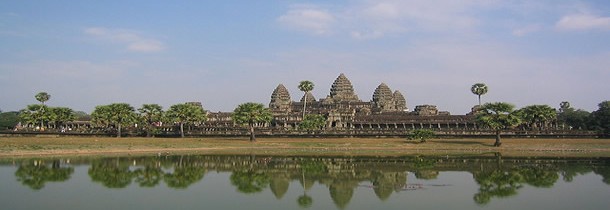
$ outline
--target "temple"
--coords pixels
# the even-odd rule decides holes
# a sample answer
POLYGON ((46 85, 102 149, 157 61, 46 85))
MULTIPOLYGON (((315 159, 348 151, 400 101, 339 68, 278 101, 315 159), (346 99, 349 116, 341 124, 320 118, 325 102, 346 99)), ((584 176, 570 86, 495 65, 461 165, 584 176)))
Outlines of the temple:
MULTIPOLYGON (((331 85, 329 94, 325 97, 317 99, 311 92, 305 94, 297 101, 292 100, 291 95, 287 88, 282 84, 277 85, 271 94, 269 108, 273 114, 272 122, 258 126, 267 130, 269 134, 276 133, 289 133, 298 129, 299 124, 303 119, 303 111, 307 114, 317 114, 326 117, 326 125, 323 130, 327 133, 349 134, 368 133, 373 135, 382 134, 402 134, 414 129, 457 130, 461 131, 475 128, 476 124, 472 115, 451 115, 447 111, 439 111, 435 105, 417 105, 413 111, 409 110, 405 96, 398 90, 392 90, 386 83, 380 83, 373 93, 370 101, 362 101, 356 93, 351 82, 342 72, 331 85), (307 102, 305 111, 303 105, 307 102)), ((208 120, 205 124, 211 129, 230 131, 233 126, 229 113, 209 113, 208 120)))

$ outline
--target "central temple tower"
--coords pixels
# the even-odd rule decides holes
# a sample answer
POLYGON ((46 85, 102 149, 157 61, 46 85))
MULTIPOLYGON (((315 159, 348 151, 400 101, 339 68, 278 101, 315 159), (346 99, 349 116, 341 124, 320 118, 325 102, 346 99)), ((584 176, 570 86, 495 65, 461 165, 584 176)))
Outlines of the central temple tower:
POLYGON ((338 77, 333 83, 330 90, 330 95, 327 96, 326 101, 329 102, 361 102, 358 97, 355 93, 352 85, 348 78, 342 73, 338 76, 338 77))

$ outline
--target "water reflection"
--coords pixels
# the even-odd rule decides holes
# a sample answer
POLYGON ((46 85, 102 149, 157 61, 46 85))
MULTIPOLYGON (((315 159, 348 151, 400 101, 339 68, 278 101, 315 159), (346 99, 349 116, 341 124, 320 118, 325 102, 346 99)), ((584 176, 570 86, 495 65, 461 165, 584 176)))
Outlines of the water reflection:
POLYGON ((15 173, 18 181, 34 190, 38 190, 44 188, 46 182, 61 182, 65 181, 69 179, 74 170, 73 168, 65 166, 60 160, 47 161, 39 160, 32 160, 23 162, 15 173))
POLYGON ((480 205, 485 205, 497 199, 515 196, 526 186, 537 188, 551 188, 560 180, 571 182, 575 177, 591 173, 601 175, 605 184, 610 184, 610 170, 608 159, 550 159, 504 158, 497 154, 483 157, 428 157, 418 156, 383 158, 365 157, 271 157, 249 156, 172 156, 124 157, 89 159, 67 159, 51 160, 43 159, 21 160, 17 165, 15 175, 17 181, 33 190, 42 190, 47 182, 63 182, 70 179, 76 165, 89 165, 87 172, 91 181, 107 188, 119 189, 128 187, 155 188, 163 183, 171 189, 184 190, 203 180, 207 173, 211 171, 230 174, 227 181, 239 193, 251 195, 270 191, 275 199, 280 200, 286 199, 291 183, 299 183, 300 194, 291 198, 295 205, 304 208, 311 207, 315 202, 309 191, 317 184, 326 188, 331 200, 338 209, 348 208, 357 190, 371 190, 380 202, 388 201, 395 193, 425 189, 433 187, 453 187, 456 183, 420 184, 421 180, 435 180, 444 171, 464 171, 470 173, 478 187, 477 193, 472 194, 473 202, 480 205), (409 173, 417 180, 408 181, 409 173))

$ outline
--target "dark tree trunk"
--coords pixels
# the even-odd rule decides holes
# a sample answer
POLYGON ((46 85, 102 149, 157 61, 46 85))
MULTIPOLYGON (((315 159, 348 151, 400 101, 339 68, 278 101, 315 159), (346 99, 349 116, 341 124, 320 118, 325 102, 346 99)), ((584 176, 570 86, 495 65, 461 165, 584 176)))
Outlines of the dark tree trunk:
POLYGON ((180 128, 181 138, 184 138, 185 137, 184 132, 184 123, 180 123, 180 128))
POLYGON ((256 142, 256 139, 254 131, 254 125, 250 124, 249 126, 250 132, 250 141, 252 142, 256 142))
POLYGON ((121 130, 122 126, 121 128, 121 123, 118 123, 118 129, 117 138, 120 138, 121 136, 121 130))
POLYGON ((496 139, 494 145, 494 147, 500 147, 502 143, 501 144, 500 130, 499 130, 497 131, 496 132, 496 139))

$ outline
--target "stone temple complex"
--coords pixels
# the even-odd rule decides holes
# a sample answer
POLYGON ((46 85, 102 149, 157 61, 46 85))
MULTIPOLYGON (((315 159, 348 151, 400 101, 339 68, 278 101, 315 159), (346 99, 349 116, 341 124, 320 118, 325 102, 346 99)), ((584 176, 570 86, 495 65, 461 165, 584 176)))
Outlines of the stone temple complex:
MULTIPOLYGON (((405 95, 397 90, 393 91, 387 84, 381 83, 374 91, 370 101, 363 101, 356 94, 351 82, 344 74, 340 74, 331 85, 329 94, 325 97, 317 99, 311 92, 304 94, 300 91, 298 95, 304 95, 297 101, 293 100, 291 94, 283 84, 279 84, 273 91, 270 98, 269 107, 273 115, 273 120, 259 127, 267 129, 272 133, 281 133, 285 131, 296 130, 303 119, 303 106, 306 101, 305 114, 317 114, 326 117, 325 131, 336 131, 340 133, 366 133, 373 130, 385 133, 404 133, 414 129, 425 129, 462 130, 475 127, 473 115, 451 115, 447 112, 438 110, 435 105, 417 105, 413 111, 409 111, 405 95)), ((208 120, 205 124, 211 129, 217 130, 225 127, 227 131, 234 126, 230 118, 230 113, 209 113, 208 120)))
MULTIPOLYGON (((387 136, 402 137, 409 135, 413 130, 426 129, 434 131, 437 136, 470 136, 493 135, 494 131, 477 125, 473 112, 461 115, 452 115, 447 111, 439 111, 435 105, 416 105, 412 111, 408 108, 408 104, 404 94, 397 90, 392 90, 386 83, 380 83, 372 93, 370 100, 364 100, 357 95, 350 81, 344 74, 340 74, 330 86, 330 90, 326 97, 316 98, 310 91, 306 94, 300 92, 292 95, 284 85, 280 84, 272 91, 268 106, 272 114, 272 121, 255 125, 258 135, 263 135, 280 137, 285 136, 366 137, 383 137, 387 136), (325 120, 325 126, 319 130, 304 130, 299 128, 299 124, 303 121, 303 116, 308 114, 322 115, 325 120), (293 101, 293 97, 301 99, 293 101)), ((248 129, 232 121, 231 112, 207 112, 207 120, 187 127, 187 135, 196 136, 225 136, 230 137, 248 135, 248 129)), ((535 130, 516 129, 504 134, 519 136, 529 136, 533 135, 542 136, 596 136, 595 132, 584 132, 563 129, 556 124, 544 130, 535 130)), ((68 127, 76 132, 91 134, 108 133, 108 128, 94 128, 89 121, 67 122, 68 127)), ((158 126, 160 136, 175 136, 179 130, 179 126, 168 124, 158 126)), ((200 102, 187 102, 195 105, 204 107, 200 102)), ((36 126, 32 124, 27 126, 36 126)))

